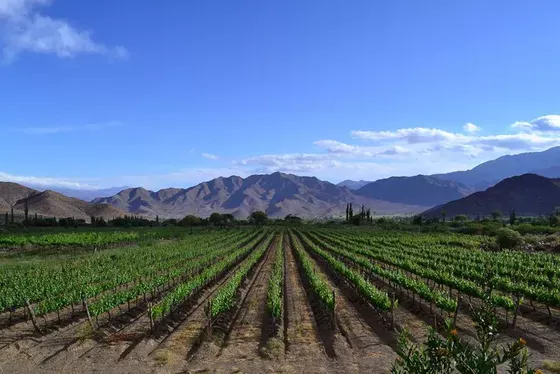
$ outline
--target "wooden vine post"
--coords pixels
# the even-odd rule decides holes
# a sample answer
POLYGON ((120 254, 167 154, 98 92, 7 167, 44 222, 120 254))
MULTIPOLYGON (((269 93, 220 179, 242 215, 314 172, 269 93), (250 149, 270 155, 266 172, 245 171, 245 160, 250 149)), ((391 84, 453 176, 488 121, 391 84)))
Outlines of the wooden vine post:
POLYGON ((31 318, 32 323, 35 329, 41 334, 42 334, 42 332, 40 328, 38 327, 34 311, 33 310, 28 299, 25 300, 26 307, 28 311, 31 318))
POLYGON ((211 336, 212 334, 212 300, 210 300, 208 304, 208 319, 207 332, 207 336, 211 336))
POLYGON ((391 298, 391 328, 394 329, 394 316, 395 298, 395 294, 393 293, 390 294, 391 298))
POLYGON ((515 328, 516 323, 517 319, 517 315, 518 317, 521 302, 521 298, 517 293, 516 295, 516 306, 514 315, 512 324, 512 328, 516 329, 515 328))
POLYGON ((149 320, 150 324, 150 329, 153 333, 154 330, 154 326, 153 311, 153 306, 152 302, 149 302, 148 305, 149 320))
POLYGON ((82 301, 84 309, 86 312, 87 317, 91 327, 94 331, 96 328, 92 320, 88 305, 87 300, 86 298, 83 298, 82 301))
POLYGON ((332 292, 333 302, 333 307, 332 311, 331 318, 332 329, 334 330, 336 327, 335 319, 336 301, 335 292, 333 288, 332 292))
POLYGON ((453 327, 455 328, 456 326, 458 313, 459 311, 462 299, 459 293, 457 296, 457 301, 456 306, 453 317, 453 327))

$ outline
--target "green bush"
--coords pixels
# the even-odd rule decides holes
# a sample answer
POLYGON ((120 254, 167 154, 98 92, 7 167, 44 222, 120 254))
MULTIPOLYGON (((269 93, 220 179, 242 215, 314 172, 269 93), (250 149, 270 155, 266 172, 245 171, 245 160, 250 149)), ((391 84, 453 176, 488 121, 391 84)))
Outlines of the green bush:
POLYGON ((521 338, 501 348, 496 344, 498 335, 497 324, 498 320, 494 312, 494 307, 486 299, 480 309, 473 311, 472 316, 476 332, 476 339, 464 339, 460 337, 459 330, 454 327, 451 321, 445 322, 446 332, 440 336, 435 330, 431 328, 427 341, 421 344, 414 344, 406 330, 401 334, 398 343, 397 353, 399 357, 394 363, 391 370, 391 374, 438 374, 461 373, 498 373, 498 366, 508 366, 508 373, 517 374, 538 374, 543 372, 529 367, 528 362, 529 354, 525 340, 521 338))
POLYGON ((496 237, 496 242, 501 249, 513 249, 523 244, 524 242, 522 235, 518 232, 507 228, 503 228, 498 230, 496 237))
POLYGON ((552 234, 558 231, 555 227, 539 225, 534 225, 527 223, 522 223, 520 224, 512 225, 511 228, 516 231, 523 235, 530 234, 552 234))

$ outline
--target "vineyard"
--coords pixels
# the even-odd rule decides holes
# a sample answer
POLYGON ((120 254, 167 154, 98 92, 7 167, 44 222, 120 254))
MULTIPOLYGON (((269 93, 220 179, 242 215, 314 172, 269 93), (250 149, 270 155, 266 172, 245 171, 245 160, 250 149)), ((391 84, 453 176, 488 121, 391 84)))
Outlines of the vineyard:
POLYGON ((530 351, 529 363, 547 373, 547 363, 560 360, 560 256, 548 253, 490 252, 480 250, 482 237, 453 234, 427 234, 351 229, 290 229, 267 227, 201 231, 189 235, 165 230, 50 233, 40 235, 16 234, 0 236, 0 247, 14 248, 29 246, 56 248, 76 247, 100 249, 70 256, 66 251, 42 256, 40 251, 23 258, 5 258, 0 264, 0 372, 171 372, 202 371, 231 372, 263 371, 314 372, 389 372, 396 360, 400 333, 407 331, 414 343, 426 341, 432 326, 437 334, 445 334, 446 323, 452 325, 454 333, 470 341, 476 336, 472 313, 484 303, 489 304, 498 323, 500 346, 522 341, 530 351))

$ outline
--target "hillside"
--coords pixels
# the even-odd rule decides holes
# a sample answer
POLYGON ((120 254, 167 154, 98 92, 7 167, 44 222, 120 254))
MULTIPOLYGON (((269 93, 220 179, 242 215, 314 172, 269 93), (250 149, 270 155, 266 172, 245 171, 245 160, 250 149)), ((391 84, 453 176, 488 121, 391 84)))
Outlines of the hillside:
POLYGON ((444 203, 461 198, 468 195, 474 191, 463 184, 452 181, 439 179, 434 177, 423 175, 418 175, 411 177, 393 177, 372 182, 359 189, 356 193, 369 198, 404 204, 413 205, 431 206, 444 203))
POLYGON ((39 192, 35 190, 15 183, 7 182, 0 182, 0 211, 7 211, 21 199, 36 193, 39 192))
POLYGON ((345 214, 346 204, 365 205, 380 214, 400 214, 418 212, 424 209, 420 207, 375 200, 354 194, 350 189, 332 184, 313 177, 302 177, 278 172, 268 175, 254 175, 244 178, 236 176, 216 178, 187 189, 165 189, 155 192, 140 188, 127 189, 112 197, 95 199, 94 203, 107 203, 119 209, 150 216, 159 215, 163 217, 181 217, 192 213, 206 218, 213 212, 230 213, 239 218, 245 218, 256 210, 262 210, 272 217, 282 217, 291 214, 309 218, 318 217, 341 216, 345 214))
POLYGON ((28 197, 28 207, 30 215, 37 214, 44 216, 63 218, 66 217, 89 220, 91 215, 98 217, 111 218, 124 215, 126 213, 111 206, 106 204, 95 204, 74 198, 68 197, 56 192, 49 190, 42 192, 14 183, 0 182, 0 211, 8 211, 15 202, 14 211, 21 215, 24 210, 24 199, 28 197))
POLYGON ((438 217, 444 212, 450 217, 462 214, 470 216, 489 216, 494 210, 500 210, 505 216, 514 210, 517 215, 533 216, 550 214, 556 207, 560 206, 560 181, 556 179, 551 179, 534 174, 524 174, 524 175, 508 178, 482 192, 478 192, 461 199, 438 206, 423 213, 426 217, 438 217))
POLYGON ((560 147, 554 147, 545 151, 524 153, 516 155, 507 155, 481 164, 467 171, 460 171, 443 174, 431 175, 437 178, 456 181, 464 184, 477 190, 483 190, 506 178, 527 173, 535 173, 540 174, 541 171, 560 166, 560 147))

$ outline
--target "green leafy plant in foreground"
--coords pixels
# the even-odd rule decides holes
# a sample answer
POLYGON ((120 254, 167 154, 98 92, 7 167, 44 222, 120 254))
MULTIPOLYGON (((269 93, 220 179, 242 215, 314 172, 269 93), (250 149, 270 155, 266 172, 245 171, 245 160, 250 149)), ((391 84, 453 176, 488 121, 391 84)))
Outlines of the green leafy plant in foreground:
POLYGON ((497 326, 497 318, 490 303, 486 300, 480 309, 474 311, 472 316, 476 330, 476 341, 471 343, 461 338, 458 332, 448 320, 446 324, 446 332, 441 336, 432 328, 426 342, 420 345, 411 343, 409 334, 406 330, 400 335, 397 352, 399 356, 393 365, 391 373, 396 374, 447 374, 452 373, 491 374, 498 373, 498 366, 503 365, 509 366, 508 374, 542 374, 541 370, 528 368, 528 350, 524 339, 520 339, 503 347, 499 347, 496 341, 498 335, 497 326))

